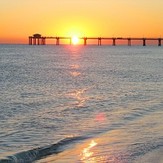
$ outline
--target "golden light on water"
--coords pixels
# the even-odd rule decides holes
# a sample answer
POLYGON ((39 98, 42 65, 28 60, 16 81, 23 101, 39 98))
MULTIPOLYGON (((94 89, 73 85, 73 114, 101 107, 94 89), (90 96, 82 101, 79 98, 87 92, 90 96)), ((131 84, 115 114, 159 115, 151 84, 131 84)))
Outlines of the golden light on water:
POLYGON ((96 146, 97 145, 97 141, 96 143, 93 139, 90 144, 89 143, 88 147, 84 148, 82 151, 81 156, 81 160, 87 160, 91 157, 93 156, 94 152, 93 153, 92 148, 96 146))

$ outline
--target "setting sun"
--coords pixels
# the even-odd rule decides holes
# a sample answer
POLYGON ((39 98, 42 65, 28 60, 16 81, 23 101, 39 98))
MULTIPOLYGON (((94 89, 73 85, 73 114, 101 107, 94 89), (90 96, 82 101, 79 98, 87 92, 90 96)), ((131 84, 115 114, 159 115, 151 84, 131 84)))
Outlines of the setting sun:
POLYGON ((79 43, 79 38, 77 36, 73 36, 72 39, 72 44, 75 45, 79 43))

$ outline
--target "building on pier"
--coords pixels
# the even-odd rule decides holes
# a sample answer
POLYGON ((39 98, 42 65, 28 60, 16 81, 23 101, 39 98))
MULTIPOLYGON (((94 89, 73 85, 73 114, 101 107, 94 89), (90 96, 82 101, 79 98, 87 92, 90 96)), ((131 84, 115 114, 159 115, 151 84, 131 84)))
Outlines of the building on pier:
POLYGON ((33 36, 29 36, 29 45, 45 45, 46 43, 46 37, 42 37, 41 34, 35 33, 37 34, 33 34, 33 36))

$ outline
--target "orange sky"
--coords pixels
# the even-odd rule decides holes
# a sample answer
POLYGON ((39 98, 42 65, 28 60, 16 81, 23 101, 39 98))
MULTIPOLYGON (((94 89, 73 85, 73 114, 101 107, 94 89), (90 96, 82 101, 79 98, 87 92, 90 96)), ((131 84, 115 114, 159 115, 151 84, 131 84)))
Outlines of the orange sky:
POLYGON ((45 36, 71 36, 75 35, 80 36, 88 36, 121 37, 130 37, 128 36, 137 37, 163 37, 163 0, 0 0, 0 43, 28 43, 28 36, 35 33, 39 33, 45 36))

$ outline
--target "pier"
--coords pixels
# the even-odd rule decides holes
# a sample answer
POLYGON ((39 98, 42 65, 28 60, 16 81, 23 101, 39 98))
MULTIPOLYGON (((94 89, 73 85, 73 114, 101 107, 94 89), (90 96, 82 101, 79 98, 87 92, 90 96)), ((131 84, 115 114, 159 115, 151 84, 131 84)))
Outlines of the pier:
MULTIPOLYGON (((118 40, 127 41, 127 45, 130 46, 132 45, 132 41, 141 41, 143 46, 145 46, 147 45, 147 41, 156 41, 158 46, 161 46, 162 44, 162 42, 163 38, 150 38, 144 37, 140 38, 132 37, 79 37, 79 40, 83 40, 83 45, 88 45, 88 40, 93 40, 97 41, 97 45, 99 46, 103 45, 102 42, 104 40, 111 40, 113 46, 119 45, 117 43, 118 40)), ((46 45, 46 40, 51 39, 55 40, 54 41, 55 46, 56 45, 60 45, 60 41, 63 40, 68 40, 70 45, 72 44, 72 37, 55 37, 51 36, 47 37, 48 36, 42 36, 39 34, 34 34, 33 36, 29 36, 29 45, 46 45)))

